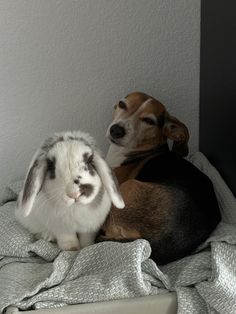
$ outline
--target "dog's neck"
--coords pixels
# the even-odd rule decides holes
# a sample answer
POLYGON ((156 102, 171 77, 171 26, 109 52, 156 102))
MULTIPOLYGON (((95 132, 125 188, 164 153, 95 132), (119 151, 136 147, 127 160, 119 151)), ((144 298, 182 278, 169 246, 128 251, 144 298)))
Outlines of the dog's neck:
POLYGON ((110 145, 106 158, 106 160, 108 163, 113 169, 120 166, 129 164, 134 162, 141 161, 153 155, 165 153, 165 152, 169 151, 169 148, 167 143, 147 150, 142 150, 130 149, 113 144, 110 145))
POLYGON ((115 168, 120 166, 124 161, 126 159, 126 155, 129 151, 128 149, 111 143, 110 148, 109 146, 108 152, 106 158, 107 163, 109 164, 111 168, 115 168))

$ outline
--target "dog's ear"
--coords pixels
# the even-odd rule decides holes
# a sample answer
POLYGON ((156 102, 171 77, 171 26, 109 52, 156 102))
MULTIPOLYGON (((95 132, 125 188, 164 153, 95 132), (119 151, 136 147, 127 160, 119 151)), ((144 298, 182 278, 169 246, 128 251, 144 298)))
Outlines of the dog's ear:
POLYGON ((168 138, 174 141, 173 142, 172 150, 183 157, 188 155, 188 147, 189 133, 187 127, 181 122, 176 118, 169 115, 165 118, 165 122, 162 130, 164 135, 168 138))

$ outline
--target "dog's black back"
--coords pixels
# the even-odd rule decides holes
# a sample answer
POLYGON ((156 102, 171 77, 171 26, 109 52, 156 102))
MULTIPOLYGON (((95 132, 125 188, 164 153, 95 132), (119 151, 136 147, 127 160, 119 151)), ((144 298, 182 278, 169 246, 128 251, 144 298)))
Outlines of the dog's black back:
POLYGON ((168 152, 158 155, 149 160, 142 168, 136 178, 139 181, 156 183, 165 186, 171 194, 174 201, 173 210, 170 212, 168 222, 171 231, 166 234, 161 238, 157 237, 146 239, 150 242, 152 249, 152 258, 159 264, 165 264, 171 261, 184 257, 192 252, 209 236, 221 219, 220 212, 212 183, 209 178, 188 161, 172 152, 168 152))

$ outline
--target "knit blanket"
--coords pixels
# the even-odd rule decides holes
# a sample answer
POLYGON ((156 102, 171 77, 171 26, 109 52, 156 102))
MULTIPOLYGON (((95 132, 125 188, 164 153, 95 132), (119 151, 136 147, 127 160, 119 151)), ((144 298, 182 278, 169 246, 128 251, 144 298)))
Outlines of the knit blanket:
POLYGON ((127 243, 103 242, 85 248, 78 252, 61 252, 56 244, 50 243, 43 240, 37 240, 16 221, 14 214, 17 195, 23 183, 18 182, 8 187, 4 192, 1 198, 0 217, 0 313, 10 306, 22 309, 54 308, 72 304, 86 303, 167 293, 176 290, 178 302, 178 314, 212 313, 236 314, 236 200, 217 171, 201 153, 196 153, 188 159, 211 178, 213 183, 222 215, 222 221, 207 241, 192 255, 159 268, 150 258, 151 249, 149 243, 142 239, 127 243))

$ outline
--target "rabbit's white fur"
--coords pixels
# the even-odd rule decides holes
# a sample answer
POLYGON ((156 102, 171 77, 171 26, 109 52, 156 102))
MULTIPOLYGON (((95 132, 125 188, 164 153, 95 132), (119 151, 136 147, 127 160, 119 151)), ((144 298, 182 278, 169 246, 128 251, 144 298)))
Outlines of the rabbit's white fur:
POLYGON ((18 199, 18 206, 16 210, 16 216, 19 222, 30 231, 39 237, 48 240, 56 240, 60 248, 64 250, 80 249, 93 243, 97 232, 105 220, 111 206, 111 202, 118 208, 123 208, 124 204, 123 200, 118 190, 111 171, 95 146, 94 140, 89 134, 78 131, 76 132, 70 132, 58 133, 46 140, 42 146, 36 153, 33 158, 28 171, 23 189, 20 193, 18 199))

